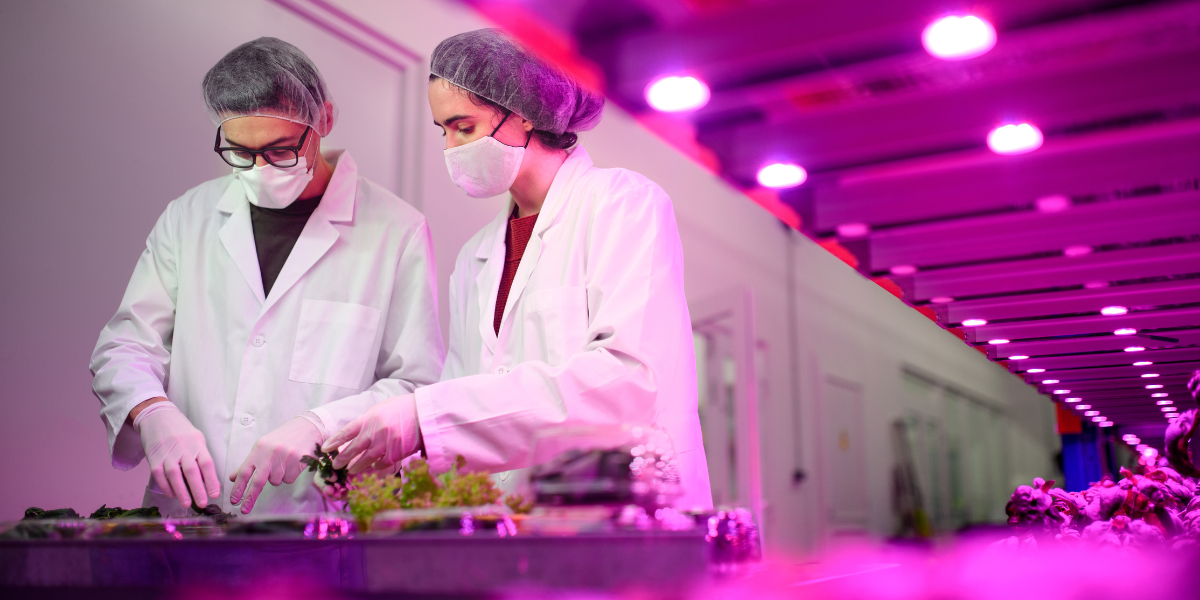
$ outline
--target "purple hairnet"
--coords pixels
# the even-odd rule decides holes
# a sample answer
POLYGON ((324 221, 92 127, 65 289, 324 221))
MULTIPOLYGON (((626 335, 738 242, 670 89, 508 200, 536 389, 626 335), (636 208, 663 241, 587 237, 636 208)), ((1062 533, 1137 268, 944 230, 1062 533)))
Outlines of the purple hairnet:
POLYGON ((584 131, 594 128, 602 117, 604 98, 585 89, 561 71, 539 60, 497 29, 482 29, 456 35, 441 42, 433 52, 431 63, 432 74, 516 113, 534 124, 535 129, 557 134, 584 131))
POLYGON ((245 116, 271 116, 310 126, 321 137, 327 136, 333 127, 337 114, 337 109, 328 90, 327 84, 311 60, 298 48, 277 38, 261 37, 235 48, 218 61, 205 75, 202 86, 205 101, 209 115, 216 126, 230 119, 245 116))

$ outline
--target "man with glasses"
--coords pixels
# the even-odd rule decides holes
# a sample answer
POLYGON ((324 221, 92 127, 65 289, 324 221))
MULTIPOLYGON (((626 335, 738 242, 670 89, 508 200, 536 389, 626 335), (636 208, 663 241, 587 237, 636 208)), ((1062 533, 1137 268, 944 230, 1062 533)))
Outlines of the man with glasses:
POLYGON ((143 505, 157 506, 164 515, 186 515, 215 499, 222 510, 272 514, 322 510, 322 496, 308 479, 297 481, 304 468, 299 459, 370 406, 438 380, 445 356, 436 311, 436 279, 429 232, 422 214, 386 190, 360 176, 349 152, 320 149, 336 120, 336 108, 316 67, 296 46, 265 36, 233 49, 206 74, 202 87, 208 111, 217 127, 215 149, 233 173, 199 185, 168 205, 151 233, 117 312, 103 330, 91 360, 94 394, 100 399, 114 466, 127 471, 146 457, 152 474, 143 505))

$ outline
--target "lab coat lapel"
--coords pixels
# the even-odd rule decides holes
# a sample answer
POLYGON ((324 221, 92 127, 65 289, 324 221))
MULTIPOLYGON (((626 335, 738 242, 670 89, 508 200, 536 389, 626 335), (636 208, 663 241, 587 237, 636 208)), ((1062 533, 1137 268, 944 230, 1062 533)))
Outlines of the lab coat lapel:
POLYGON ((504 242, 509 219, 514 202, 510 199, 505 205, 505 209, 488 227, 488 234, 482 238, 476 250, 475 259, 483 262, 475 281, 479 315, 479 333, 485 347, 492 355, 496 350, 497 337, 493 325, 493 301, 496 299, 505 258, 505 249, 504 242))
POLYGON ((217 206, 218 210, 228 215, 228 219, 219 231, 219 237, 224 247, 257 299, 261 307, 265 297, 250 217, 249 203, 245 198, 245 191, 240 182, 234 179, 228 187, 217 206))
POLYGON ((346 151, 337 151, 325 155, 332 162, 336 160, 335 170, 317 209, 309 219, 277 278, 263 308, 263 312, 269 309, 321 259, 336 242, 340 234, 332 222, 352 222, 355 197, 357 190, 357 166, 346 151))
POLYGON ((566 203, 575 182, 584 171, 592 166, 592 162, 584 149, 580 146, 575 148, 556 174, 536 221, 534 228, 523 255, 509 292, 502 322, 508 322, 512 312, 537 264, 543 246, 542 237, 566 203))

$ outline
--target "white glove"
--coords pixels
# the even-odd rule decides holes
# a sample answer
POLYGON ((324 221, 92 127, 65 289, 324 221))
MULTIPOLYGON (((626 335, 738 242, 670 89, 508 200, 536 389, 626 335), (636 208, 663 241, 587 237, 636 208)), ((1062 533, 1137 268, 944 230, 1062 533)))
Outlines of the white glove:
POLYGON ((324 444, 322 450, 328 452, 345 445, 333 462, 334 468, 340 468, 354 461, 349 470, 350 474, 357 474, 368 470, 395 471, 395 465, 418 450, 421 438, 414 394, 394 397, 376 405, 344 427, 324 444))
POLYGON ((133 427, 140 435, 144 451, 154 479, 164 494, 186 505, 193 501, 199 507, 205 507, 208 501, 203 492, 207 492, 209 497, 219 498, 221 490, 214 463, 206 446, 204 435, 190 423, 177 406, 168 401, 151 404, 139 413, 133 423, 133 427))
POLYGON ((293 419, 259 439, 237 472, 228 477, 234 483, 230 497, 231 504, 238 505, 242 501, 244 491, 246 501, 242 506, 242 513, 247 515, 251 511, 258 496, 269 481, 274 486, 293 483, 307 467, 299 459, 313 452, 316 446, 322 442, 325 436, 321 429, 308 418, 300 416, 293 419))

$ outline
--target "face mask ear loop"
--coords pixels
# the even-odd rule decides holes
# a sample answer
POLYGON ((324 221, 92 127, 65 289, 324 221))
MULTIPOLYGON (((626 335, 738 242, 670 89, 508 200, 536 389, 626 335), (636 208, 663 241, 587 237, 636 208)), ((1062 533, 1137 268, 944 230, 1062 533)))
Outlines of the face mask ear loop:
POLYGON ((535 130, 531 129, 528 134, 526 143, 523 147, 523 148, 527 148, 530 142, 535 131, 535 130))
POLYGON ((493 137, 504 124, 512 113, 512 111, 506 111, 505 115, 500 124, 498 124, 489 137, 493 137))
MULTIPOLYGON (((312 173, 316 166, 317 160, 314 160, 308 167, 305 173, 312 173)), ((305 143, 311 145, 312 138, 306 138, 305 143)), ((313 133, 310 126, 307 133, 313 133)), ((304 157, 307 159, 307 152, 304 157)), ((319 154, 319 148, 318 150, 318 156, 319 154)))

